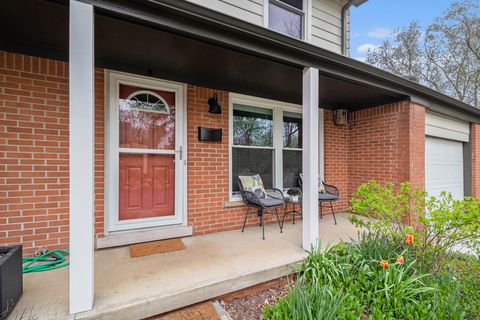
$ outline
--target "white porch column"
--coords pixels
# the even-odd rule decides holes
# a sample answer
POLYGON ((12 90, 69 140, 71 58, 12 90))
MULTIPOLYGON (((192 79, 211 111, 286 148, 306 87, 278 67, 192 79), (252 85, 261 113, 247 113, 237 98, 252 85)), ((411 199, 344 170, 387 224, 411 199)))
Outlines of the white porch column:
POLYGON ((69 116, 70 134, 69 138, 70 146, 70 244, 69 291, 70 310, 71 314, 92 309, 93 304, 94 290, 94 183, 94 46, 94 21, 93 6, 74 0, 70 0, 69 60, 69 116))
POLYGON ((303 169, 303 250, 310 250, 312 246, 316 248, 318 244, 318 189, 319 163, 318 158, 319 142, 318 138, 319 120, 319 74, 318 69, 312 68, 305 68, 303 72, 303 169))

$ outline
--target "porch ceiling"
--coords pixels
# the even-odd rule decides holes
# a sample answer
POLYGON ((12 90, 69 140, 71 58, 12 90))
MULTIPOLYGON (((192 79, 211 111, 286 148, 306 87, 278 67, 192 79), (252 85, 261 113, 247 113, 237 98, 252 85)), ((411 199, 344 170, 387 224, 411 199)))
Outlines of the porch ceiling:
MULTIPOLYGON (((460 102, 408 81, 359 62, 268 30, 183 1, 138 1, 82 0, 95 5, 95 42, 96 66, 246 94, 300 104, 302 100, 302 71, 305 66, 317 67, 320 71, 320 107, 329 109, 344 108, 355 110, 407 99, 411 99, 454 116, 462 116, 465 120, 478 121, 480 112, 460 102)), ((64 60, 68 59, 68 2, 61 0, 54 1, 38 0, 0 1, 0 49, 64 60)))
MULTIPOLYGON (((150 24, 132 22, 102 10, 98 10, 95 17, 95 42, 96 66, 122 71, 246 94, 294 103, 302 104, 302 65, 256 55, 155 28, 150 24)), ((62 2, 51 2, 39 0, 4 1, 0 5, 0 20, 3 25, 0 45, 2 49, 66 60, 68 56, 68 7, 62 2), (18 21, 28 21, 28 23, 18 23, 18 21)), ((321 73, 320 80, 320 96, 321 106, 325 108, 348 108, 353 109, 383 104, 408 98, 408 96, 373 87, 367 87, 330 76, 321 73)))

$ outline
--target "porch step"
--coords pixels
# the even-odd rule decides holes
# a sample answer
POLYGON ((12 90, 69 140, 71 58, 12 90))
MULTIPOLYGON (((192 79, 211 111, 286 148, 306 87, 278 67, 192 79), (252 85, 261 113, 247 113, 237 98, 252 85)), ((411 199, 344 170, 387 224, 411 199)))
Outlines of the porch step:
POLYGON ((162 227, 144 230, 125 232, 107 235, 96 239, 96 249, 103 249, 139 243, 175 238, 190 236, 192 235, 192 226, 169 226, 167 227, 162 227))
POLYGON ((119 305, 112 305, 102 309, 94 309, 93 311, 77 314, 74 319, 109 319, 124 320, 141 319, 160 314, 214 298, 222 295, 285 276, 292 273, 292 269, 302 261, 302 259, 298 259, 289 263, 247 274, 227 279, 213 280, 207 282, 192 284, 191 288, 187 290, 153 296, 132 301, 119 305))

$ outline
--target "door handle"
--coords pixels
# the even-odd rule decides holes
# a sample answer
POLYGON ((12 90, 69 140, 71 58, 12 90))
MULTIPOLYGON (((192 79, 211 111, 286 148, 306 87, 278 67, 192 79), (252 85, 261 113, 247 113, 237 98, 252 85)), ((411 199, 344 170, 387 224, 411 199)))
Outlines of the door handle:
POLYGON ((182 160, 183 158, 183 146, 179 146, 179 149, 174 152, 177 153, 179 156, 179 160, 182 160))

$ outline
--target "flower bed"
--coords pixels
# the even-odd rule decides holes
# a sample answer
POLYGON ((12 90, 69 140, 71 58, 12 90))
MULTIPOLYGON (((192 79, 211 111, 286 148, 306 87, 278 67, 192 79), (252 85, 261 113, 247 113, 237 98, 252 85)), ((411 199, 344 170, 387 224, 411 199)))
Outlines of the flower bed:
POLYGON ((352 209, 370 219, 351 219, 363 232, 356 242, 328 247, 324 252, 312 252, 298 270, 298 279, 295 287, 290 288, 289 293, 275 304, 264 308, 264 318, 273 320, 290 319, 480 319, 480 261, 478 256, 459 253, 457 249, 464 244, 477 253, 480 228, 480 200, 471 198, 459 202, 446 194, 439 199, 427 198, 425 193, 411 190, 409 184, 403 184, 396 192, 392 185, 382 186, 372 182, 362 186, 352 199, 352 209), (407 212, 416 216, 420 225, 413 227, 404 225, 407 212))

